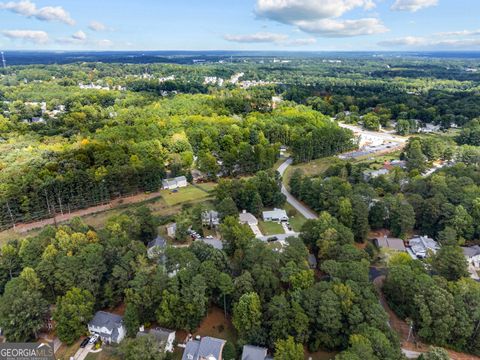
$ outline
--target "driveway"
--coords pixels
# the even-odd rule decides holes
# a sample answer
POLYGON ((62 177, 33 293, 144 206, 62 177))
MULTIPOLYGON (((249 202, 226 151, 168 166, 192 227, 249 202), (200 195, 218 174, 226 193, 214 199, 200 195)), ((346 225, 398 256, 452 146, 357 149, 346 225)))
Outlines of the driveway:
POLYGON ((254 234, 256 238, 261 238, 263 235, 260 229, 257 224, 249 224, 249 226, 254 234))
MULTIPOLYGON (((291 205, 300 213, 307 219, 316 219, 319 217, 315 213, 296 199, 286 188, 282 183, 281 191, 286 197, 287 202, 291 205)), ((293 159, 289 158, 279 166, 278 171, 282 177, 286 170, 291 164, 293 159)))
POLYGON ((73 358, 75 360, 84 360, 88 354, 92 349, 93 348, 93 344, 86 344, 88 345, 84 348, 79 348, 73 358))

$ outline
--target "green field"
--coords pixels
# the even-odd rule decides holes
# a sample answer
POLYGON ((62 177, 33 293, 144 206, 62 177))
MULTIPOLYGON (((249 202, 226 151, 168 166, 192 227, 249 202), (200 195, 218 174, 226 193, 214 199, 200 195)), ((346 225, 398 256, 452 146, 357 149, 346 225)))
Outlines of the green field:
POLYGON ((263 234, 269 236, 267 235, 283 234, 284 232, 282 225, 275 222, 269 222, 259 221, 258 225, 260 229, 263 234))
POLYGON ((289 222, 292 228, 295 232, 300 232, 303 225, 306 221, 307 219, 294 208, 290 204, 286 203, 284 207, 284 208, 287 212, 288 215, 289 213, 289 222))
POLYGON ((206 183, 200 185, 194 186, 190 185, 184 188, 179 188, 177 192, 173 192, 169 190, 163 190, 160 192, 163 199, 168 206, 172 206, 187 202, 208 198, 210 195, 209 191, 214 187, 208 187, 206 183))

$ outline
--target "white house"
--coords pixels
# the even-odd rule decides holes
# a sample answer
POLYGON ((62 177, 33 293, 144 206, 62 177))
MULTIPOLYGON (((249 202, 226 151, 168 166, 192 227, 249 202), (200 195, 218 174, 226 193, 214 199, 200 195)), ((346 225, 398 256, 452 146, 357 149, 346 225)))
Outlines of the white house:
POLYGON ((430 254, 435 254, 439 247, 438 243, 434 240, 426 236, 419 236, 409 240, 409 248, 407 251, 413 258, 422 259, 426 258, 430 254))
POLYGON ((158 344, 159 350, 163 350, 169 352, 174 352, 174 344, 176 331, 163 328, 157 328, 151 329, 147 331, 143 331, 143 326, 140 331, 137 333, 136 337, 148 336, 152 336, 158 344))
POLYGON ((162 188, 165 189, 171 190, 183 187, 186 187, 188 184, 187 180, 185 176, 180 176, 174 178, 166 179, 162 181, 162 188))
POLYGON ((177 225, 175 224, 177 223, 171 223, 166 226, 167 234, 169 237, 174 238, 175 238, 177 225))
POLYGON ((476 269, 480 269, 480 246, 478 245, 473 245, 475 246, 466 247, 462 247, 463 252, 465 257, 469 264, 470 265, 474 265, 472 266, 476 269))
POLYGON ((110 344, 111 343, 120 343, 124 338, 126 334, 126 330, 123 323, 123 317, 119 315, 114 314, 103 311, 98 311, 95 315, 93 319, 88 323, 88 329, 91 334, 97 334, 101 338, 102 342, 110 344))
POLYGON ((264 211, 263 214, 263 220, 266 221, 270 221, 285 222, 289 219, 287 214, 285 210, 281 209, 274 208, 274 210, 270 211, 264 211))

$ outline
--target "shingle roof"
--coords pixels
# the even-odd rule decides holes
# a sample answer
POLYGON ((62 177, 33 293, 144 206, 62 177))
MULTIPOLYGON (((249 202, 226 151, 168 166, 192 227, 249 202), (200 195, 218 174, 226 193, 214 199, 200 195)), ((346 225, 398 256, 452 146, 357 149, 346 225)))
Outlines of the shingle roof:
POLYGON ((109 337, 115 342, 119 336, 118 329, 123 326, 123 317, 119 315, 114 314, 103 311, 98 311, 95 315, 93 319, 89 322, 89 326, 100 328, 104 327, 112 331, 112 335, 99 333, 104 336, 109 337))
POLYGON ((267 355, 267 350, 266 348, 249 345, 245 345, 243 348, 242 356, 241 360, 265 360, 265 359, 267 355))
POLYGON ((155 246, 162 248, 166 247, 167 243, 167 241, 163 238, 159 236, 158 235, 155 239, 149 242, 147 247, 150 249, 151 248, 155 246))
POLYGON ((398 238, 390 238, 386 236, 382 237, 380 237, 376 239, 375 238, 378 247, 383 248, 388 248, 393 250, 406 251, 405 245, 403 240, 398 238))
POLYGON ((183 352, 182 360, 194 360, 205 359, 209 360, 212 358, 219 359, 222 353, 223 347, 226 342, 225 340, 220 339, 206 336, 200 339, 202 340, 191 340, 187 342, 184 353, 183 352))
POLYGON ((466 247, 462 247, 463 252, 465 256, 472 257, 479 255, 480 255, 480 246, 478 245, 473 245, 475 246, 466 247))
POLYGON ((137 337, 145 336, 150 335, 154 337, 157 342, 161 343, 165 343, 168 341, 169 335, 175 331, 167 329, 161 328, 154 328, 156 329, 151 329, 147 332, 143 331, 139 331, 137 334, 137 337))

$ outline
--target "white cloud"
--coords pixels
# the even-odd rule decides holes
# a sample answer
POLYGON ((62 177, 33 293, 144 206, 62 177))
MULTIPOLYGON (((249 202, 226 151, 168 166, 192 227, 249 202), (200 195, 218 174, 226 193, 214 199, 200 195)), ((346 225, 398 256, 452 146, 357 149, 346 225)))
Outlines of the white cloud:
POLYGON ((271 19, 280 22, 288 24, 294 24, 298 21, 316 20, 334 17, 338 17, 351 10, 361 7, 365 9, 371 9, 376 6, 373 0, 285 0, 257 0, 256 8, 256 12, 259 16, 271 19))
POLYGON ((437 36, 427 38, 410 36, 382 41, 377 44, 381 46, 394 49, 400 47, 406 48, 438 50, 451 50, 452 48, 470 50, 480 48, 480 38, 469 38, 451 39, 439 38, 437 33, 437 36))
POLYGON ((284 41, 288 39, 288 35, 274 33, 262 32, 257 33, 242 35, 232 35, 228 34, 224 36, 224 39, 228 41, 240 43, 272 43, 284 41))
POLYGON ((299 46, 303 46, 312 45, 316 43, 318 41, 314 38, 301 38, 299 39, 292 39, 285 42, 283 44, 287 46, 293 46, 291 47, 299 46))
POLYGON ((17 2, 13 1, 8 2, 4 3, 0 3, 0 9, 9 10, 17 14, 27 17, 32 17, 42 21, 57 21, 65 23, 69 25, 74 25, 75 21, 71 17, 69 13, 60 6, 46 6, 38 9, 34 2, 27 0, 22 0, 17 2))
POLYGON ((392 39, 379 42, 378 45, 386 47, 406 46, 410 46, 423 45, 427 42, 425 38, 410 36, 406 36, 408 37, 398 38, 392 39))
POLYGON ((391 10, 398 11, 406 11, 415 12, 424 8, 435 6, 438 4, 438 0, 396 0, 394 4, 392 5, 391 10))
POLYGON ((91 21, 89 25, 89 29, 93 31, 103 31, 107 30, 107 26, 104 24, 100 22, 96 21, 91 21))
POLYGON ((303 31, 327 37, 346 37, 384 33, 388 31, 388 29, 378 18, 362 18, 364 19, 350 20, 324 19, 316 21, 301 21, 296 24, 303 31))
POLYGON ((463 30, 461 31, 443 32, 436 34, 439 36, 449 37, 454 36, 475 36, 480 35, 480 30, 463 30))
POLYGON ((100 48, 109 48, 113 46, 114 45, 113 41, 112 41, 108 39, 100 39, 102 40, 97 40, 95 43, 96 46, 100 48))
POLYGON ((22 40, 28 42, 32 42, 38 44, 44 44, 48 42, 49 38, 48 34, 44 31, 32 30, 6 30, 1 32, 4 36, 10 39, 15 40, 22 40))
POLYGON ((85 41, 87 38, 86 33, 80 30, 76 32, 72 35, 72 37, 73 39, 81 41, 85 41))
POLYGON ((232 35, 228 34, 224 36, 224 39, 231 42, 244 43, 270 43, 282 46, 290 46, 294 47, 310 45, 316 43, 316 38, 303 38, 291 39, 288 35, 276 33, 260 32, 259 33, 249 34, 236 35, 232 35))
POLYGON ((359 8, 366 10, 370 10, 375 7, 375 0, 262 0, 257 0, 255 11, 258 16, 286 24, 292 25, 301 31, 325 37, 346 37, 377 34, 386 32, 388 29, 378 18, 368 17, 357 19, 341 19, 340 17, 348 12, 359 8))

